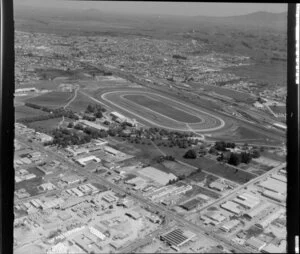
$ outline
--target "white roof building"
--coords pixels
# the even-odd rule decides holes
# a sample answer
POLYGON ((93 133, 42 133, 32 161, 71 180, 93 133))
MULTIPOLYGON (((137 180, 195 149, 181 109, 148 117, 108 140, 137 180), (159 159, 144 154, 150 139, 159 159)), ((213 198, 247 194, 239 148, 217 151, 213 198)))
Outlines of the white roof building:
POLYGON ((265 181, 260 183, 259 182, 259 186, 265 188, 263 189, 274 191, 272 192, 283 193, 281 194, 286 193, 287 186, 286 185, 284 182, 271 178, 270 178, 265 181))
POLYGON ((255 224, 258 227, 263 229, 267 227, 270 223, 276 219, 282 214, 285 212, 284 209, 281 208, 279 209, 273 213, 269 215, 268 215, 259 222, 255 224))
POLYGON ((261 204, 263 205, 260 205, 245 213, 245 215, 246 215, 251 218, 251 219, 255 217, 268 208, 270 205, 270 204, 265 202, 263 203, 261 204))
POLYGON ((235 227, 240 224, 240 221, 238 220, 231 220, 229 221, 225 223, 224 223, 220 229, 226 232, 229 232, 230 231, 235 227))
POLYGON ((237 215, 241 213, 241 210, 239 209, 237 204, 231 201, 229 201, 225 202, 226 203, 220 205, 222 208, 232 213, 237 215))
POLYGON ((146 167, 144 168, 138 172, 140 174, 162 185, 166 185, 171 180, 177 180, 177 178, 174 174, 170 173, 166 173, 153 167, 146 167))
POLYGON ((247 245, 254 249, 259 251, 266 246, 266 243, 254 237, 252 237, 246 241, 246 245, 247 245))
POLYGON ((244 193, 244 194, 238 196, 237 198, 233 199, 233 203, 234 202, 248 209, 251 209, 258 205, 260 203, 260 199, 258 197, 252 196, 252 195, 248 193, 244 193))
POLYGON ((97 158, 97 157, 92 155, 92 156, 85 157, 77 159, 76 158, 76 163, 77 161, 80 165, 85 166, 86 166, 86 163, 90 161, 94 161, 98 163, 101 162, 101 159, 97 158))

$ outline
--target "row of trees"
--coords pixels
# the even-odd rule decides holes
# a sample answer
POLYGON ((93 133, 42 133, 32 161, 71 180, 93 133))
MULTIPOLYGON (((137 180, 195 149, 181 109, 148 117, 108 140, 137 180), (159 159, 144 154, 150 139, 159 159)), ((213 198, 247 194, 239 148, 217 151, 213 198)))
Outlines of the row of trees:
POLYGON ((43 106, 30 103, 25 103, 25 107, 26 106, 36 109, 41 110, 50 114, 35 116, 31 117, 27 117, 19 119, 18 121, 25 124, 25 123, 29 123, 37 121, 41 121, 56 118, 61 117, 63 116, 71 119, 78 120, 79 118, 73 111, 64 109, 64 108, 53 109, 43 106))
MULTIPOLYGON (((69 130, 71 129, 64 128, 60 128, 56 129, 52 132, 53 140, 52 142, 49 142, 44 145, 56 145, 60 147, 66 147, 70 145, 79 145, 87 143, 89 143, 92 139, 103 138, 107 137, 108 135, 107 131, 103 130, 96 130, 89 127, 85 127, 80 124, 75 125, 71 124, 75 130, 69 130), (77 129, 78 130, 82 131, 82 133, 78 133, 77 129)), ((68 127, 71 127, 69 123, 68 127)))

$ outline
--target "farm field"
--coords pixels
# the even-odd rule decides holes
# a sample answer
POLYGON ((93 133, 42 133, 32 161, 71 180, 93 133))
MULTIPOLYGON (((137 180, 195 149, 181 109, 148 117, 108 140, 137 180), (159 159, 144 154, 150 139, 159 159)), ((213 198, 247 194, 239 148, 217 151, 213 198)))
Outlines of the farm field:
POLYGON ((25 101, 26 102, 44 106, 49 107, 54 109, 57 108, 64 106, 73 96, 73 93, 69 92, 60 92, 54 91, 32 98, 31 98, 25 101))
MULTIPOLYGON (((226 71, 229 71, 239 76, 249 78, 250 80, 268 82, 270 88, 274 87, 274 84, 286 85, 287 83, 287 67, 286 69, 287 64, 286 62, 278 63, 280 62, 274 63, 275 62, 271 63, 260 63, 260 64, 235 67, 226 68, 226 71)), ((264 89, 267 87, 261 87, 264 89)))
POLYGON ((126 115, 134 116, 138 121, 142 119, 142 123, 147 123, 147 125, 174 130, 185 131, 195 131, 200 132, 215 131, 221 129, 225 126, 225 122, 220 118, 207 111, 204 111, 198 108, 168 97, 151 92, 145 91, 129 90, 127 91, 119 91, 105 92, 98 98, 104 101, 104 103, 109 105, 126 115), (143 102, 136 97, 138 96, 143 96, 143 102), (132 98, 139 101, 138 103, 132 102, 132 98), (145 97, 148 97, 147 101, 145 103, 145 97), (140 103, 148 106, 148 107, 142 106, 140 103), (151 104, 152 109, 148 108, 149 106, 151 104), (158 103, 158 106, 153 106, 158 103), (129 95, 132 96, 128 98, 129 95))
POLYGON ((224 178, 240 184, 243 184, 256 177, 256 175, 240 170, 234 168, 227 165, 217 164, 217 165, 206 169, 206 171, 217 175, 224 178))
POLYGON ((48 114, 46 112, 36 109, 25 106, 16 106, 15 109, 15 118, 16 120, 27 117, 32 117, 36 116, 48 114))
POLYGON ((35 87, 36 89, 43 90, 54 90, 58 87, 56 83, 50 80, 39 80, 37 81, 33 81, 27 84, 22 84, 22 86, 15 87, 17 88, 15 89, 22 88, 28 88, 35 87))

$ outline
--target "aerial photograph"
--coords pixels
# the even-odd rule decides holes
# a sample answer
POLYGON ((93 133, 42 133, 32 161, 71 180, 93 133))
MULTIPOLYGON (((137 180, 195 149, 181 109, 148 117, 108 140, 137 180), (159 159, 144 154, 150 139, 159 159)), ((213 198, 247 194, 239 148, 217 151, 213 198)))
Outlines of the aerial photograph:
POLYGON ((14 0, 15 50, 15 92, 14 96, 15 118, 14 162, 15 178, 14 203, 14 235, 13 242, 15 254, 144 253, 286 253, 287 243, 286 214, 287 181, 286 160, 287 30, 287 4, 236 3, 77 1, 53 0, 14 0))

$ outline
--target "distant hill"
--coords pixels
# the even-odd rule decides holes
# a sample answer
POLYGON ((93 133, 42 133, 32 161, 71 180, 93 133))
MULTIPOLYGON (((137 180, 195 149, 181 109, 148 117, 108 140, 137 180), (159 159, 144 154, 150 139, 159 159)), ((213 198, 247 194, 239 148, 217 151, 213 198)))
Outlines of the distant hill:
POLYGON ((264 28, 271 28, 277 30, 286 30, 287 28, 287 12, 278 13, 262 12, 255 12, 249 14, 236 16, 222 17, 200 16, 196 16, 192 18, 196 21, 202 21, 224 24, 228 25, 249 27, 264 28))

